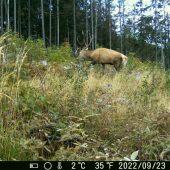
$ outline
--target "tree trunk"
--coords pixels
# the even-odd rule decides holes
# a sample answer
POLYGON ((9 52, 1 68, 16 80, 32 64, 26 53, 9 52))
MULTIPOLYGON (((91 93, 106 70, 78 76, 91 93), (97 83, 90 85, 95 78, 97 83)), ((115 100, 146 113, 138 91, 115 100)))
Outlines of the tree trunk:
MULTIPOLYGON (((170 36, 169 31, 169 22, 168 21, 170 20, 166 21, 168 22, 167 27, 168 32, 167 30, 167 32, 168 44, 170 43, 170 38, 169 34, 170 36)), ((169 64, 170 61, 168 56, 167 60, 168 58, 168 70, 169 68, 170 62, 169 64)), ((169 14, 167 12, 167 18, 169 19, 169 14)))
POLYGON ((97 13, 97 2, 95 2, 95 50, 97 47, 97 16, 98 18, 97 13))
POLYGON ((87 0, 85 0, 86 5, 85 3, 86 8, 85 6, 86 14, 86 44, 88 44, 88 30, 89 32, 88 27, 88 18, 87 5, 87 0))
POLYGON ((135 28, 136 24, 136 22, 135 24, 136 18, 136 5, 134 3, 134 11, 133 24, 133 30, 135 35, 136 27, 135 28))
POLYGON ((111 50, 111 18, 110 5, 110 0, 108 0, 108 4, 109 12, 109 47, 111 50))
POLYGON ((163 50, 163 45, 162 40, 161 29, 159 21, 158 22, 160 35, 161 45, 161 52, 162 62, 163 68, 165 71, 165 58, 163 50))
POLYGON ((18 0, 18 31, 21 38, 21 9, 20 0, 18 0))
MULTIPOLYGON (((141 7, 140 5, 141 17, 141 26, 140 24, 141 36, 144 36, 143 35, 143 31, 142 30, 143 24, 142 19, 143 21, 143 0, 140 0, 140 3, 141 7)), ((145 44, 142 44, 144 42, 143 37, 142 38, 142 43, 141 44, 144 49, 145 48, 145 44)), ((144 55, 142 51, 142 62, 144 62, 144 55)))
POLYGON ((44 22, 44 18, 43 5, 43 0, 41 0, 41 9, 42 23, 42 33, 44 44, 44 48, 46 48, 45 39, 45 35, 44 22))
POLYGON ((91 0, 91 31, 92 45, 92 50, 94 50, 94 36, 93 23, 93 0, 91 0))
POLYGON ((69 29, 68 18, 67 21, 67 25, 68 35, 68 39, 67 37, 68 41, 67 39, 68 43, 69 43, 69 29))
POLYGON ((7 31, 9 31, 9 24, 10 26, 9 21, 9 0, 7 0, 7 31))
POLYGON ((1 34, 3 34, 3 21, 4 23, 3 18, 3 0, 1 0, 1 34))
POLYGON ((156 47, 156 64, 158 62, 157 55, 157 0, 155 0, 155 25, 156 37, 156 41, 155 39, 156 43, 155 45, 156 47))
POLYGON ((106 19, 108 14, 107 11, 108 11, 107 8, 108 10, 107 5, 107 0, 105 0, 105 6, 106 8, 105 13, 106 19))
POLYGON ((9 3, 5 1, 7 0, 5 0, 3 1, 4 5, 5 9, 4 7, 5 11, 5 17, 6 25, 6 29, 7 31, 7 26, 8 22, 7 24, 8 20, 8 12, 7 3, 9 3))
POLYGON ((50 18, 50 24, 49 22, 50 28, 49 33, 50 35, 49 34, 50 46, 51 48, 51 0, 50 1, 50 8, 49 6, 50 12, 50 16, 49 20, 50 18))
POLYGON ((166 25, 167 27, 166 17, 165 4, 165 0, 163 2, 164 16, 164 23, 165 21, 164 28, 164 34, 165 32, 164 41, 164 59, 165 71, 167 67, 165 66, 167 66, 166 63, 166 58, 167 52, 166 54, 167 50, 167 42, 166 44, 167 40, 167 32, 166 25))
POLYGON ((31 19, 30 16, 30 0, 28 0, 28 37, 32 36, 31 35, 31 31, 30 20, 31 19))
POLYGON ((57 0, 57 46, 59 49, 59 0, 57 0))
POLYGON ((99 10, 100 8, 99 17, 99 32, 100 42, 99 40, 100 43, 98 44, 102 45, 102 38, 103 40, 102 35, 102 5, 101 0, 99 0, 99 10))
POLYGON ((123 6, 122 9, 123 9, 122 14, 123 15, 122 18, 123 18, 122 29, 123 34, 122 41, 122 53, 124 53, 125 47, 124 48, 125 44, 124 42, 125 40, 125 28, 124 30, 125 26, 125 17, 124 19, 125 6, 124 1, 126 0, 122 0, 123 4, 121 5, 123 6))
POLYGON ((73 22, 74 26, 73 30, 74 28, 73 42, 73 49, 75 53, 76 50, 76 23, 75 10, 75 0, 73 0, 73 22))
POLYGON ((121 1, 119 1, 119 13, 120 21, 119 19, 120 23, 120 51, 122 54, 122 30, 121 17, 121 1))
POLYGON ((14 32, 16 32, 16 0, 14 0, 14 32))

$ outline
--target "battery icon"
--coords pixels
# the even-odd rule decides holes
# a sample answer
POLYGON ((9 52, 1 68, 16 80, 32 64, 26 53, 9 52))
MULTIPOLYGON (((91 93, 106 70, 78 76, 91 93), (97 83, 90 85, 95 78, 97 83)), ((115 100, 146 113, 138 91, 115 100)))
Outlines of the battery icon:
POLYGON ((30 168, 38 168, 38 163, 30 163, 30 168))

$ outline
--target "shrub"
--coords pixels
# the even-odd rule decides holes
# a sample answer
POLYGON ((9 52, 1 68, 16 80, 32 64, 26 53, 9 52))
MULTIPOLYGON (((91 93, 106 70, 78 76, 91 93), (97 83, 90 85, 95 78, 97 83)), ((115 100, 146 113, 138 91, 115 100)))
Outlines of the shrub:
POLYGON ((142 66, 142 62, 138 59, 140 58, 134 58, 134 53, 129 53, 128 60, 128 62, 127 67, 129 71, 131 71, 135 69, 136 68, 140 68, 142 66))
POLYGON ((74 59, 70 57, 72 56, 72 50, 70 46, 61 46, 60 48, 56 50, 52 50, 52 48, 50 47, 47 48, 47 60, 51 62, 56 62, 57 64, 60 63, 64 62, 69 63, 74 59))
POLYGON ((33 37, 29 37, 26 42, 26 45, 29 50, 28 55, 28 59, 32 61, 33 60, 37 60, 35 61, 45 58, 45 54, 43 50, 44 46, 44 43, 42 39, 40 39, 34 40, 33 37))

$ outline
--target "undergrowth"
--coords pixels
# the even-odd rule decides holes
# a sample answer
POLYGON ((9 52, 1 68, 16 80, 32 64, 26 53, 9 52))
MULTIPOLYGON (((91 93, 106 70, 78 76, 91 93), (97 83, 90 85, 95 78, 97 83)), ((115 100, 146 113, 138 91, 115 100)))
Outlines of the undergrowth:
MULTIPOLYGON (((60 64, 49 63, 48 67, 43 66, 38 62, 29 63, 26 59, 29 55, 34 55, 28 48, 20 46, 19 54, 22 60, 18 60, 1 63, 0 68, 1 81, 0 82, 0 115, 1 119, 0 124, 0 160, 20 160, 24 161, 37 160, 66 161, 79 160, 92 161, 96 160, 100 161, 107 160, 126 160, 134 155, 136 160, 146 161, 169 160, 169 136, 170 122, 169 118, 170 108, 169 97, 170 80, 168 72, 164 72, 155 65, 149 67, 146 63, 142 63, 131 56, 130 63, 127 68, 113 74, 108 72, 104 73, 98 69, 85 69, 85 66, 71 67, 68 69, 63 68, 59 56, 64 56, 64 61, 67 57, 70 62, 70 49, 62 50, 69 47, 62 47, 57 51, 52 51, 52 49, 48 49, 49 57, 56 56, 55 60, 60 64), (136 78, 135 74, 141 70, 141 76, 136 78)), ((7 52, 4 46, 0 46, 0 53, 5 57, 7 52)), ((16 56, 19 53, 15 51, 16 56)), ((3 41, 1 36, 0 42, 3 41)), ((2 61, 6 61, 4 57, 2 61)))

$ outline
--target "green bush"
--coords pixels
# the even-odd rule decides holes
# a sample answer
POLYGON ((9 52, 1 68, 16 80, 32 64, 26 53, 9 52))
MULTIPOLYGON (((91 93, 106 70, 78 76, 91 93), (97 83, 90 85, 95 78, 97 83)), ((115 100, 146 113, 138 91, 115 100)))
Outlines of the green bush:
POLYGON ((13 52, 20 52, 20 50, 24 45, 24 39, 21 35, 20 39, 18 33, 11 33, 7 34, 7 35, 4 40, 4 45, 7 45, 8 51, 13 52))
POLYGON ((51 62, 56 62, 58 64, 64 62, 69 63, 74 60, 71 56, 72 56, 72 51, 71 47, 66 46, 62 46, 56 50, 54 50, 53 51, 54 47, 50 48, 52 47, 48 47, 47 50, 47 60, 51 62))
POLYGON ((168 70, 165 75, 165 83, 164 84, 165 88, 169 94, 170 86, 170 77, 168 73, 168 70))
POLYGON ((129 53, 128 58, 128 62, 127 67, 129 71, 131 71, 135 69, 136 68, 140 68, 142 66, 142 62, 138 59, 140 58, 135 58, 134 55, 134 53, 129 53))
POLYGON ((26 45, 29 51, 28 54, 28 59, 31 60, 36 60, 34 61, 38 60, 46 58, 45 57, 45 52, 43 51, 44 47, 44 43, 42 39, 40 39, 34 40, 33 37, 29 37, 26 42, 26 45))

